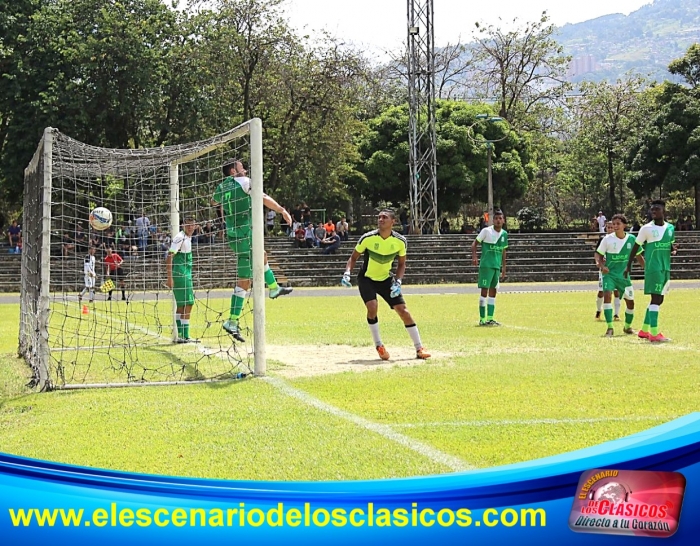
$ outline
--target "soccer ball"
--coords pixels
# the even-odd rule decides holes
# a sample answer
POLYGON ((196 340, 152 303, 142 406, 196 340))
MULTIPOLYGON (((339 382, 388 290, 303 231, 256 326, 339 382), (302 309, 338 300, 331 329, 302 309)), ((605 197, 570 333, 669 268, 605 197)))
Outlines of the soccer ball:
POLYGON ((92 228, 96 230, 101 231, 109 228, 112 224, 113 219, 111 211, 106 208, 102 207, 98 207, 93 209, 89 216, 89 222, 92 228))

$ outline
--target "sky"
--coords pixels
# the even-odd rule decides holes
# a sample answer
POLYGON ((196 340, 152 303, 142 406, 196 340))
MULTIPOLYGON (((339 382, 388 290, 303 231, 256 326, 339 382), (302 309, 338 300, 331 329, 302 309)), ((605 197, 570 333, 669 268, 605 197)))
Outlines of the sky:
MULTIPOLYGON (((436 46, 440 47, 458 40, 468 41, 475 22, 479 21, 495 25, 499 24, 499 17, 506 23, 517 17, 521 22, 536 21, 545 9, 556 26, 583 21, 612 13, 629 14, 643 5, 652 3, 652 0, 584 0, 580 2, 572 2, 564 0, 434 0, 434 25, 436 46)), ((406 41, 407 13, 407 0, 287 0, 286 13, 293 27, 310 32, 316 29, 325 29, 338 38, 379 54, 385 51, 398 49, 406 41)))

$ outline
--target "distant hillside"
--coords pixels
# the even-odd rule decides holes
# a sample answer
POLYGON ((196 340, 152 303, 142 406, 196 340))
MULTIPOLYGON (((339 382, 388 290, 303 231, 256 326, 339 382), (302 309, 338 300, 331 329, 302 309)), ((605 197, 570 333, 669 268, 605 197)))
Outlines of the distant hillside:
POLYGON ((631 70, 644 74, 649 74, 654 78, 660 80, 671 78, 666 69, 670 61, 684 55, 691 43, 700 42, 700 0, 656 0, 629 15, 613 14, 576 24, 568 24, 560 28, 557 39, 564 47, 566 52, 574 58, 569 68, 569 79, 574 82, 585 80, 614 80, 631 70))

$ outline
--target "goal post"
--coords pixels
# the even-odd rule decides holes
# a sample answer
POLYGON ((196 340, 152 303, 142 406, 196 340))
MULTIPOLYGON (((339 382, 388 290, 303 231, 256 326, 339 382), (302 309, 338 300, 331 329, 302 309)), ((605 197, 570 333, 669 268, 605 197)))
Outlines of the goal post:
POLYGON ((94 147, 75 140, 52 128, 47 128, 25 173, 19 352, 33 369, 34 383, 41 389, 208 381, 265 374, 265 292, 262 123, 256 118, 204 141, 158 148, 125 150, 94 147), (247 164, 250 178, 250 219, 252 246, 252 290, 239 317, 245 341, 237 341, 221 327, 234 307, 232 295, 239 280, 237 255, 229 246, 227 225, 210 199, 223 180, 222 165, 234 157, 247 164), (180 231, 185 216, 195 218, 196 228, 191 240, 190 265, 195 298, 189 314, 165 283, 167 245, 180 231), (113 217, 113 227, 98 232, 88 224, 89 211, 98 206, 109 208, 113 217), (123 267, 112 275, 104 260, 110 251, 121 254, 123 267), (93 268, 98 281, 90 289, 87 268, 93 268), (185 309, 176 324, 177 307, 185 309), (192 328, 193 338, 182 336, 192 328))

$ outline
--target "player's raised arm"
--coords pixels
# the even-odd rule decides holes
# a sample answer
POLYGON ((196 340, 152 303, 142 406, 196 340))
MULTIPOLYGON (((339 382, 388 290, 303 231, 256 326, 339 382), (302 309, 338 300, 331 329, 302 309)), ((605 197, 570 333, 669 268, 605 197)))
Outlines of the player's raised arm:
POLYGON ((292 219, 290 214, 285 208, 278 204, 276 200, 266 194, 263 193, 263 202, 264 206, 281 214, 289 226, 293 225, 292 224, 292 219))

